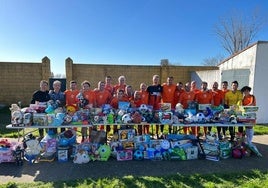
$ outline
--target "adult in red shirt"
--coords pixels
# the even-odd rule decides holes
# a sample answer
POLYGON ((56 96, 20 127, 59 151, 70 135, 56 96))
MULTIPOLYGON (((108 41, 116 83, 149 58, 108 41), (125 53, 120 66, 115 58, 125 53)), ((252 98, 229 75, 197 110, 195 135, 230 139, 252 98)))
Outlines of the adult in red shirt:
MULTIPOLYGON (((149 94, 147 90, 147 85, 145 83, 141 83, 140 85, 141 101, 142 104, 148 105, 149 99, 149 94)), ((144 125, 143 126, 143 133, 145 134, 149 134, 149 129, 150 125, 148 124, 144 125)))
MULTIPOLYGON (((119 89, 116 94, 112 99, 110 103, 110 104, 112 107, 113 108, 117 110, 119 107, 119 102, 129 102, 127 98, 125 97, 124 96, 124 90, 119 89)), ((113 133, 117 133, 118 132, 117 125, 114 125, 113 128, 113 133)), ((109 126, 108 125, 107 128, 107 134, 110 130, 109 126)))
POLYGON ((200 92, 200 88, 199 90, 196 85, 196 81, 192 81, 191 84, 191 91, 192 91, 196 94, 200 92))
MULTIPOLYGON (((174 109, 175 107, 175 102, 174 100, 175 96, 176 86, 177 85, 173 84, 174 79, 173 76, 169 76, 167 79, 167 82, 162 84, 162 97, 161 102, 164 103, 169 103, 171 104, 171 108, 174 109)), ((173 125, 169 125, 169 132, 171 135, 172 126, 173 125)))
POLYGON ((79 94, 79 90, 77 88, 77 82, 75 80, 71 80, 69 86, 70 88, 65 91, 64 94, 65 92, 66 106, 74 106, 77 111, 78 109, 78 99, 75 97, 79 94))
MULTIPOLYGON (((222 105, 223 107, 224 103, 224 92, 222 90, 218 89, 218 82, 214 82, 212 87, 212 91, 214 106, 218 106, 222 105)), ((223 127, 217 127, 217 130, 218 138, 221 139, 221 131, 223 127)), ((211 128, 213 127, 209 127, 208 130, 211 131, 211 128)))
MULTIPOLYGON (((101 107, 105 104, 109 104, 112 97, 111 93, 107 90, 105 88, 105 82, 101 81, 99 81, 98 84, 98 88, 95 90, 94 91, 96 99, 96 107, 99 108, 103 108, 101 107)), ((101 125, 100 128, 100 130, 104 130, 104 125, 101 125)))
MULTIPOLYGON (((83 96, 88 102, 88 104, 83 108, 87 109, 91 109, 95 107, 96 107, 96 99, 94 91, 90 89, 90 85, 91 86, 89 81, 86 80, 82 82, 81 85, 82 88, 80 92, 81 92, 83 96)), ((87 137, 87 129, 86 127, 82 127, 81 131, 82 135, 82 142, 84 142, 87 137)), ((89 135, 91 134, 92 128, 91 126, 89 129, 89 135)))
POLYGON ((174 109, 175 107, 175 102, 174 100, 175 96, 176 86, 177 85, 173 84, 174 78, 171 76, 170 75, 167 79, 167 82, 162 84, 162 98, 161 102, 164 103, 169 103, 171 104, 171 108, 174 109))
POLYGON ((176 84, 176 89, 174 99, 175 107, 178 102, 179 104, 179 99, 181 94, 186 91, 184 90, 183 86, 183 83, 181 82, 180 82, 176 84))
MULTIPOLYGON (((241 90, 242 94, 243 92, 243 96, 242 105, 245 106, 256 106, 256 99, 254 95, 252 94, 250 94, 251 88, 248 86, 244 86, 241 90)), ((253 126, 246 126, 246 139, 248 144, 251 144, 252 142, 253 137, 254 133, 253 126)))
MULTIPOLYGON (((190 89, 191 87, 189 82, 188 81, 185 85, 185 91, 181 94, 179 99, 179 103, 181 103, 184 109, 187 109, 189 104, 190 104, 190 103, 195 101, 195 95, 194 91, 191 91, 190 89)), ((188 132, 188 127, 184 126, 183 128, 184 134, 187 134, 188 132)), ((191 127, 192 134, 196 135, 195 128, 196 127, 191 127)))
POLYGON ((113 90, 113 95, 116 95, 118 90, 122 90, 125 91, 126 85, 127 87, 126 80, 125 76, 121 75, 122 76, 119 76, 118 80, 118 84, 114 85, 113 90))
POLYGON ((113 88, 114 86, 112 84, 112 77, 110 76, 106 76, 105 79, 105 90, 109 91, 112 96, 113 94, 113 88))
MULTIPOLYGON (((201 88, 200 92, 196 94, 196 102, 199 104, 209 104, 214 105, 213 96, 211 90, 210 90, 206 87, 208 86, 207 82, 202 81, 204 82, 201 83, 201 88)), ((207 129, 208 129, 205 125, 204 128, 204 132, 205 136, 207 133, 207 129)), ((197 130, 198 133, 200 131, 200 127, 198 125, 197 130)))
POLYGON ((105 88, 105 82, 101 81, 99 81, 98 84, 98 88, 95 90, 94 91, 96 99, 96 106, 97 108, 101 108, 104 104, 109 104, 112 97, 111 93, 107 90, 105 88))
POLYGON ((148 105, 149 98, 149 94, 147 90, 147 85, 145 83, 141 83, 140 86, 140 90, 141 96, 142 104, 144 104, 148 105))
MULTIPOLYGON (((221 87, 223 89, 221 89, 223 93, 223 100, 224 102, 225 94, 229 91, 228 86, 228 82, 227 81, 223 81, 221 87)), ((224 138, 226 135, 226 133, 227 127, 221 127, 224 138)))
MULTIPOLYGON (((65 94, 66 103, 66 107, 71 106, 73 106, 77 112, 78 108, 79 110, 78 106, 78 102, 79 102, 77 98, 75 97, 79 94, 79 90, 77 88, 77 82, 75 80, 71 80, 69 83, 69 87, 70 87, 69 89, 65 90, 64 94, 65 94)), ((76 131, 77 129, 76 127, 72 128, 76 131)))

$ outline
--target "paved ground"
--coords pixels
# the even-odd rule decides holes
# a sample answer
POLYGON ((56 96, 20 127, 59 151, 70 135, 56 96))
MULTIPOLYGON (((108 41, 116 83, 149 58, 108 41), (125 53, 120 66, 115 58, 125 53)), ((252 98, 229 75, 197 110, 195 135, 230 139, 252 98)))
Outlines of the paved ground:
POLYGON ((241 159, 236 159, 230 158, 217 162, 206 160, 178 161, 125 161, 119 162, 113 159, 105 162, 96 161, 81 165, 73 164, 72 161, 64 162, 42 162, 35 164, 24 163, 24 165, 20 167, 12 163, 0 163, 0 183, 6 183, 10 181, 21 182, 28 182, 41 181, 45 182, 62 180, 62 181, 87 178, 114 177, 121 177, 126 175, 141 176, 159 176, 171 174, 188 174, 199 173, 203 174, 208 173, 227 172, 248 171, 253 169, 266 170, 268 169, 268 135, 254 137, 254 142, 258 149, 262 153, 263 157, 253 156, 241 159))

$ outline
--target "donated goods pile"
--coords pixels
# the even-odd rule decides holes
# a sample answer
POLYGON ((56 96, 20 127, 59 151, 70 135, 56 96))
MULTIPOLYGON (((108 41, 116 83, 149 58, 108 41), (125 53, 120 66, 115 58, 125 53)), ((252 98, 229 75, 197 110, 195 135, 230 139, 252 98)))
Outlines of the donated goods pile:
POLYGON ((244 136, 237 134, 235 141, 231 143, 227 140, 219 140, 218 135, 213 133, 208 133, 203 141, 193 135, 175 134, 169 134, 165 135, 159 139, 153 139, 152 135, 147 134, 137 135, 133 125, 154 125, 159 124, 180 126, 185 125, 214 123, 231 124, 242 123, 246 125, 252 125, 256 119, 256 113, 259 107, 253 107, 233 106, 226 110, 222 106, 216 107, 209 105, 200 105, 192 104, 190 109, 185 109, 181 108, 181 104, 177 104, 175 109, 167 108, 168 104, 160 104, 160 110, 153 111, 151 107, 147 105, 142 105, 138 108, 130 108, 130 103, 124 102, 119 105, 119 110, 112 109, 110 105, 105 105, 101 108, 83 109, 78 110, 73 106, 69 106, 62 108, 49 104, 31 105, 25 108, 20 108, 17 104, 12 104, 11 109, 11 123, 12 127, 23 128, 21 129, 39 127, 49 128, 53 127, 57 128, 70 126, 70 128, 59 134, 54 134, 51 131, 40 141, 31 134, 24 135, 23 143, 10 143, 7 138, 0 141, 0 162, 16 162, 17 165, 22 165, 24 160, 30 164, 43 161, 51 162, 56 160, 60 162, 64 162, 72 160, 74 164, 80 164, 95 161, 107 161, 112 158, 118 161, 137 160, 185 160, 204 159, 218 161, 231 157, 236 158, 248 157, 253 153, 261 158, 261 154, 253 143, 246 143, 244 136), (71 128, 80 125, 85 125, 96 127, 99 125, 131 125, 129 126, 122 126, 107 142, 107 133, 102 130, 92 130, 90 137, 81 143, 78 143, 76 132, 71 128))

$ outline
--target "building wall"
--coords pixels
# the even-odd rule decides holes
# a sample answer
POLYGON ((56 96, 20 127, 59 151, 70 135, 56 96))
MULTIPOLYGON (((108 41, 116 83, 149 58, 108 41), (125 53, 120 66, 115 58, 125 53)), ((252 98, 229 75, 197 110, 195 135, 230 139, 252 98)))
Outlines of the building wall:
MULTIPOLYGON (((116 84, 119 76, 122 75, 126 76, 127 84, 132 85, 135 90, 139 89, 140 83, 144 82, 149 86, 152 82, 152 78, 154 74, 160 75, 161 83, 167 82, 166 81, 167 76, 173 76, 176 83, 180 81, 184 83, 191 81, 191 73, 200 70, 214 70, 219 68, 215 67, 191 66, 176 66, 165 64, 161 66, 147 66, 125 65, 107 65, 85 64, 75 64, 71 58, 67 58, 65 61, 66 71, 66 86, 68 89, 70 80, 76 80, 79 84, 85 80, 91 81, 91 88, 94 89, 99 81, 104 79, 109 74, 113 79, 113 84, 116 84)), ((1 73, 0 78, 2 82, 1 87, 0 103, 6 105, 10 106, 10 104, 21 101, 23 106, 29 105, 33 92, 39 89, 40 80, 47 80, 49 81, 51 73, 50 68, 50 62, 49 58, 44 57, 40 63, 15 62, 0 62, 1 73)))
POLYGON ((118 77, 122 75, 126 76, 126 83, 132 86, 135 90, 138 90, 140 83, 144 82, 148 85, 152 85, 152 79, 153 75, 158 74, 160 77, 160 82, 165 83, 168 76, 173 76, 175 83, 180 82, 187 83, 185 82, 191 81, 191 72, 199 70, 212 70, 219 69, 216 67, 192 66, 177 66, 169 65, 159 66, 125 65, 107 65, 85 64, 77 64, 73 63, 71 59, 66 59, 66 72, 67 84, 71 79, 75 80, 79 83, 85 80, 90 81, 92 89, 93 88, 97 87, 97 83, 102 80, 104 81, 105 77, 109 75, 113 77, 113 84, 118 84, 118 77))
POLYGON ((257 48, 256 53, 257 51, 256 59, 256 63, 254 75, 254 94, 256 97, 256 101, 259 108, 258 114, 257 118, 258 118, 257 122, 260 123, 268 123, 268 118, 267 114, 268 108, 268 98, 267 94, 268 82, 267 78, 268 70, 268 42, 266 43, 258 43, 257 48))
POLYGON ((0 74, 1 86, 0 103, 5 105, 9 105, 21 101, 23 106, 27 106, 30 102, 32 95, 34 91, 39 89, 39 84, 42 79, 48 80, 50 75, 50 60, 46 57, 42 59, 42 62, 36 63, 29 63, 7 62, 0 62, 1 76, 0 74))
MULTIPOLYGON (((218 80, 219 83, 223 81, 222 77, 223 71, 230 70, 230 71, 241 70, 250 70, 243 72, 248 72, 248 79, 243 78, 244 75, 239 78, 243 80, 236 79, 240 77, 236 75, 229 78, 229 82, 236 80, 240 83, 244 83, 239 85, 239 89, 245 85, 249 85, 252 89, 251 93, 255 95, 257 103, 259 110, 257 114, 257 123, 260 124, 264 123, 264 124, 268 123, 267 108, 267 96, 264 94, 267 93, 268 84, 266 76, 268 72, 268 41, 260 41, 250 46, 238 53, 223 61, 219 66, 219 71, 198 71, 194 73, 194 79, 205 80, 209 80, 208 83, 211 84, 209 78, 213 79, 218 80), (245 80, 248 80, 247 83, 245 83, 245 80)), ((229 89, 231 89, 230 84, 229 85, 229 89)))

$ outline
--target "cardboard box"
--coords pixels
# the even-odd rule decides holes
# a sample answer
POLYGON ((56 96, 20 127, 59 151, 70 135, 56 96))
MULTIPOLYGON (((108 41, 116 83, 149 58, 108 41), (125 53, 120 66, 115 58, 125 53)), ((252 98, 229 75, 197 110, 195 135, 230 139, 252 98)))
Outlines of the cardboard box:
POLYGON ((191 146, 193 147, 186 148, 185 151, 187 159, 188 160, 197 159, 198 157, 198 147, 196 146, 191 146))
POLYGON ((133 151, 131 150, 119 150, 121 151, 117 151, 117 161, 126 161, 134 159, 133 158, 133 151))
POLYGON ((58 151, 57 154, 59 163, 60 162, 67 162, 68 160, 68 153, 69 147, 58 147, 58 151))
POLYGON ((43 113, 34 113, 33 116, 33 126, 47 126, 48 124, 47 118, 47 114, 43 113))
POLYGON ((122 129, 124 130, 120 130, 118 131, 119 135, 119 141, 123 141, 127 140, 130 141, 134 141, 135 134, 135 130, 133 129, 122 129))

